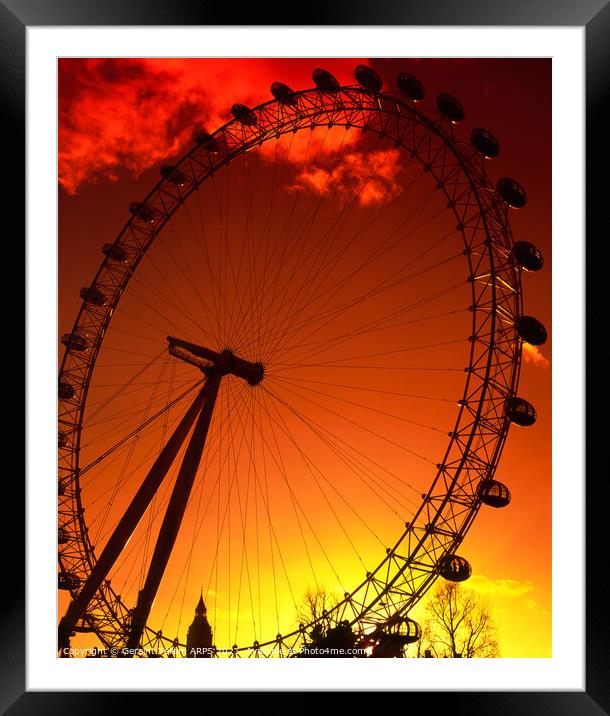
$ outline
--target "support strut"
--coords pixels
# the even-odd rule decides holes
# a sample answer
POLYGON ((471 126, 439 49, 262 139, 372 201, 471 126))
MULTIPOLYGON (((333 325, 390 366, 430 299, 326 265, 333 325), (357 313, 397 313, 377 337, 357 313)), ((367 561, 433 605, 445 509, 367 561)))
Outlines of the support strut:
POLYGON ((264 366, 260 363, 254 363, 235 356, 228 348, 220 352, 168 336, 169 353, 189 364, 199 367, 206 376, 205 384, 158 457, 111 536, 79 593, 72 601, 58 628, 58 647, 60 656, 64 656, 77 622, 86 612, 87 607, 125 547, 169 470, 194 423, 195 427, 185 453, 160 530, 144 586, 138 596, 125 646, 120 655, 131 656, 137 651, 156 595, 179 531, 205 444, 222 377, 230 373, 255 387, 264 377, 264 366))
POLYGON ((223 373, 216 371, 209 371, 205 389, 205 402, 196 424, 190 441, 187 447, 159 533, 145 583, 138 596, 137 604, 133 613, 130 632, 122 656, 131 657, 138 649, 151 609, 175 542, 187 505, 196 473, 199 466, 210 424, 214 407, 223 373))
POLYGON ((60 656, 64 656, 64 650, 69 647, 69 640, 75 626, 121 553, 145 512, 174 461, 192 426, 206 401, 207 393, 207 383, 200 391, 156 460, 107 543, 79 593, 70 604, 58 627, 58 648, 60 656))

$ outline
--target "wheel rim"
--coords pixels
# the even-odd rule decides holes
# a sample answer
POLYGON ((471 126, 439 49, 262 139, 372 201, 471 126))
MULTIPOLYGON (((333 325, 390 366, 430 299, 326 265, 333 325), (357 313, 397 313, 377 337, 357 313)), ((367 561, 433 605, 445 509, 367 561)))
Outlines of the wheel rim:
MULTIPOLYGON (((259 121, 254 127, 233 120, 213 135, 225 151, 212 155, 201 145, 195 146, 175 167, 187 180, 182 187, 173 182, 170 172, 141 203, 155 212, 154 224, 138 210, 114 243, 129 252, 126 264, 107 257, 92 285, 102 287, 107 303, 103 307, 84 301, 72 333, 88 336, 89 351, 66 350, 59 379, 76 390, 72 399, 60 401, 60 426, 68 436, 67 445, 59 450, 60 481, 65 495, 60 497, 60 519, 74 536, 60 551, 60 571, 85 579, 96 559, 83 513, 82 489, 83 467, 83 424, 94 369, 114 312, 139 265, 173 216, 196 188, 258 146, 312 127, 340 127, 381 136, 386 145, 400 145, 400 152, 416 151, 412 158, 420 164, 450 204, 462 240, 470 285, 472 324, 469 358, 459 409, 445 449, 423 501, 381 559, 332 610, 337 619, 346 619, 361 633, 410 610, 438 575, 439 559, 456 551, 481 505, 476 489, 482 481, 493 477, 509 427, 502 408, 506 399, 516 394, 521 346, 514 328, 515 317, 521 315, 519 274, 509 256, 512 244, 504 205, 487 179, 474 151, 466 150, 434 113, 425 114, 389 95, 376 95, 359 88, 345 87, 333 92, 308 91, 296 93, 297 105, 288 107, 274 100, 253 110, 259 121)), ((123 641, 128 621, 128 608, 110 584, 104 584, 85 615, 104 644, 115 646, 123 641)), ((250 651, 254 640, 278 653, 299 645, 314 621, 299 629, 289 629, 278 638, 255 637, 238 649, 250 651)), ((176 642, 148 626, 144 644, 156 649, 176 642)))

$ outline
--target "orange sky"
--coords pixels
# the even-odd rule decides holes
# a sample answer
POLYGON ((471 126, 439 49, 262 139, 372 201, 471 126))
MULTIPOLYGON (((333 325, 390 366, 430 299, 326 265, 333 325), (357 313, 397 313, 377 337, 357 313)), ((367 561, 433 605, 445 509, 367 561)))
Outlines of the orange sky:
MULTIPOLYGON (((268 638, 295 625, 295 601, 314 584, 340 594, 356 586, 400 534, 402 524, 430 483, 455 418, 467 349, 469 288, 464 284, 422 307, 403 312, 420 299, 466 279, 460 237, 453 235, 426 254, 426 250, 455 228, 425 181, 399 150, 337 127, 286 137, 236 161, 200 190, 162 233, 121 300, 106 337, 93 378, 80 464, 87 464, 138 423, 143 410, 153 412, 201 377, 194 368, 167 360, 164 337, 169 333, 219 349, 227 345, 248 359, 266 361, 265 389, 252 389, 233 377, 224 378, 204 458, 179 539, 150 618, 165 634, 182 638, 202 588, 212 623, 223 644, 268 638), (398 226, 403 239, 350 280, 349 276, 398 226), (356 299, 398 269, 396 288, 356 304, 356 299), (374 332, 359 329, 399 310, 403 319, 374 332), (234 265, 222 261, 228 250, 245 258, 234 265), (269 268, 282 264, 280 278, 271 280, 269 268), (405 223, 405 207, 422 207, 405 223), (119 400, 105 402, 129 381, 119 400), (342 343, 335 336, 356 333, 342 343)), ((325 66, 347 85, 359 60, 155 60, 120 61, 60 60, 59 201, 59 334, 69 331, 80 304, 78 291, 89 283, 101 261, 101 245, 114 240, 128 217, 127 204, 144 196, 157 180, 160 165, 174 161, 186 151, 195 121, 211 130, 228 120, 233 101, 253 105, 268 99, 271 81, 282 80, 297 89, 310 87, 313 67, 325 66)), ((483 507, 460 551, 474 566, 469 585, 490 601, 498 622, 502 656, 551 656, 551 340, 545 345, 525 352, 519 392, 538 408, 538 422, 531 428, 512 427, 496 477, 511 488, 513 501, 504 511, 483 507)), ((455 132, 466 141, 473 126, 488 127, 500 140, 501 156, 486 165, 492 179, 512 175, 528 190, 528 206, 510 215, 514 238, 534 242, 545 252, 545 270, 524 277, 524 312, 538 317, 551 330, 550 60, 372 60, 388 86, 401 69, 416 74, 427 88, 426 105, 441 90, 455 94, 466 108, 466 120, 455 132)), ((93 541, 98 551, 145 473, 145 466, 181 413, 174 408, 149 436, 83 476, 83 498, 93 541)), ((155 501, 156 517, 144 517, 111 580, 125 601, 133 603, 170 483, 155 501)))

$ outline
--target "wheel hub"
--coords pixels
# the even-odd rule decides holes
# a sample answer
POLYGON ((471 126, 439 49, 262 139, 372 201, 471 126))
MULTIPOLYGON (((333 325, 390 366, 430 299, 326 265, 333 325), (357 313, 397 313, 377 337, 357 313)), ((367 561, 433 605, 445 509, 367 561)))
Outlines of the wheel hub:
POLYGON ((168 335, 169 353, 183 361, 196 366, 206 374, 212 371, 224 375, 231 374, 243 379, 249 384, 254 386, 260 383, 264 376, 264 365, 259 362, 252 362, 236 356, 230 349, 225 349, 220 352, 214 351, 206 347, 184 341, 168 335))

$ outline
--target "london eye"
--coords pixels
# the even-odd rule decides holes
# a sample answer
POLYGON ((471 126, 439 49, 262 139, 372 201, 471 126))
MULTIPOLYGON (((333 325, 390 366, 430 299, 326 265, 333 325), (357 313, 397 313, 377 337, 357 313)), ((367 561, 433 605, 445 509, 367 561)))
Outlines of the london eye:
POLYGON ((307 645, 359 646, 372 656, 393 656, 422 635, 411 611, 437 579, 463 582, 472 575, 466 536, 480 509, 504 508, 510 503, 510 488, 495 478, 510 425, 531 426, 537 410, 518 390, 522 342, 540 346, 547 338, 545 326, 523 311, 521 274, 542 269, 543 256, 534 244, 514 239, 508 222, 511 211, 526 210, 527 192, 513 177, 489 177, 486 165, 501 152, 498 139, 484 127, 463 136, 464 106, 448 93, 429 98, 416 76, 402 72, 388 89, 372 67, 358 65, 354 84, 343 86, 326 69, 313 70, 313 87, 302 91, 274 82, 269 101, 255 107, 233 104, 231 120, 216 130, 197 126, 191 147, 178 162, 160 167, 160 179, 146 196, 133 198, 122 232, 102 246, 102 266, 81 292, 82 304, 71 331, 60 337, 65 349, 58 380, 58 587, 70 594, 70 604, 59 625, 59 651, 84 632, 120 655, 188 656, 186 633, 194 603, 208 624, 211 656, 279 657, 305 654, 307 645), (302 615, 301 602, 307 590, 326 590, 336 595, 321 614, 302 615))

